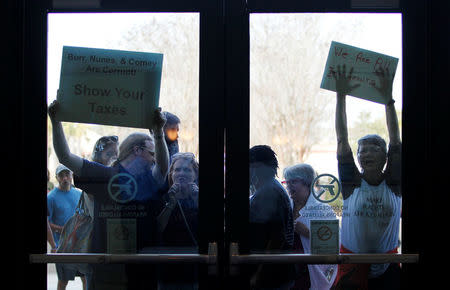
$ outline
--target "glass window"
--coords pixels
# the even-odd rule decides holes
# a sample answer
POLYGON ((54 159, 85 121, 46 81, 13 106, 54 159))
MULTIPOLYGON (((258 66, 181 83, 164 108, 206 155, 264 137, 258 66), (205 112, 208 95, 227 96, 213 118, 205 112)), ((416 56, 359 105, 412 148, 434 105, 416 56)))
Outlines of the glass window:
MULTIPOLYGON (((63 252, 60 238, 66 221, 75 213, 77 207, 83 208, 78 213, 91 217, 93 227, 87 252, 94 253, 123 254, 146 253, 197 253, 198 174, 199 147, 198 143, 199 77, 199 15, 195 13, 49 13, 48 18, 48 54, 47 97, 51 114, 63 114, 62 100, 90 95, 99 99, 88 104, 91 114, 120 114, 128 108, 116 108, 103 96, 138 100, 145 104, 146 92, 138 91, 155 74, 143 73, 140 82, 136 76, 136 91, 120 88, 120 78, 103 80, 103 76, 114 74, 124 76, 137 75, 144 66, 156 65, 144 57, 130 56, 123 52, 163 54, 161 76, 158 106, 162 109, 161 113, 153 113, 153 128, 110 124, 105 125, 82 120, 78 122, 61 122, 55 117, 48 122, 48 220, 57 247, 63 252), (83 72, 97 72, 101 77, 97 78, 98 87, 93 87, 81 81, 73 87, 73 91, 62 91, 60 85, 63 46, 115 50, 116 58, 106 52, 81 55, 64 55, 68 60, 79 63, 82 68, 69 76, 82 79, 83 72), (118 63, 122 60, 131 67, 128 71, 118 68, 118 63), (77 204, 81 195, 85 205, 77 204), (59 160, 68 168, 60 167, 59 160)), ((95 285, 117 290, 127 286, 137 290, 144 286, 132 284, 139 282, 148 285, 164 285, 177 282, 196 284, 196 267, 182 265, 155 268, 150 265, 85 265, 75 270, 94 280, 95 285), (174 280, 173 272, 179 273, 174 280)), ((56 287, 58 280, 69 280, 75 271, 70 266, 61 268, 67 275, 55 270, 55 264, 48 264, 48 287, 56 287)), ((82 283, 78 278, 68 284, 82 283)), ((74 106, 68 110, 78 112, 74 106)))
MULTIPOLYGON (((402 72, 402 27, 401 14, 321 13, 285 14, 250 14, 250 212, 251 246, 254 251, 279 251, 303 253, 316 253, 315 244, 310 242, 318 232, 314 220, 338 219, 340 235, 334 236, 342 251, 357 253, 385 253, 400 252, 401 198, 400 180, 401 148, 402 72), (369 87, 372 100, 381 89, 385 104, 362 98, 362 87, 369 87), (397 66, 368 55, 367 50, 399 59, 397 66), (352 58, 332 67, 326 63, 329 55, 352 58), (335 86, 335 90, 320 88, 324 75, 335 86), (332 41, 354 47, 351 51, 342 45, 330 51, 332 41), (342 184, 341 191, 337 197, 337 179, 342 184), (360 64, 370 64, 370 70, 365 71, 360 64), (317 181, 315 177, 328 174, 317 181)), ((254 283, 324 283, 330 286, 336 278, 337 266, 313 268, 299 265, 303 272, 289 276, 289 269, 266 266, 255 270, 254 283), (311 274, 316 270, 322 272, 322 280, 311 274)), ((367 278, 379 277, 388 271, 399 272, 395 265, 379 264, 365 268, 367 278)))

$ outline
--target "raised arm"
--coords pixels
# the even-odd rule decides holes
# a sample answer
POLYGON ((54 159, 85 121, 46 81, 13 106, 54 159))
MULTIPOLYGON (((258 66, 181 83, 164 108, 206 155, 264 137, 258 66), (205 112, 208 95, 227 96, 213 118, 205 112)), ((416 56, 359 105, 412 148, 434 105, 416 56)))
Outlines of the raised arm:
POLYGON ((380 87, 376 89, 384 96, 389 100, 385 106, 386 119, 389 137, 389 141, 390 145, 396 145, 401 144, 400 132, 398 122, 397 114, 395 109, 393 96, 392 93, 393 78, 394 76, 389 73, 389 69, 383 70, 381 67, 376 73, 380 80, 380 87))
POLYGON ((74 174, 80 175, 83 162, 83 159, 80 157, 71 153, 65 137, 61 122, 57 121, 55 117, 59 105, 58 101, 54 101, 48 108, 48 112, 50 119, 52 123, 53 145, 56 155, 60 163, 64 165, 74 172, 74 174))
POLYGON ((155 161, 157 166, 154 167, 153 176, 157 177, 160 173, 164 180, 168 173, 169 165, 169 155, 166 143, 164 139, 164 133, 163 128, 166 121, 165 117, 161 112, 161 108, 159 108, 155 111, 155 115, 153 124, 153 128, 151 129, 151 133, 153 133, 155 145, 155 161), (159 174, 156 170, 160 170, 159 174))
POLYGON ((351 148, 348 139, 347 119, 346 112, 346 95, 350 93, 354 89, 360 86, 360 84, 350 85, 351 76, 353 72, 353 66, 350 70, 348 75, 346 75, 346 67, 347 66, 343 65, 342 70, 340 66, 337 67, 337 73, 333 71, 332 75, 336 82, 337 101, 336 104, 335 127, 337 139, 337 155, 343 155, 351 151, 351 148))

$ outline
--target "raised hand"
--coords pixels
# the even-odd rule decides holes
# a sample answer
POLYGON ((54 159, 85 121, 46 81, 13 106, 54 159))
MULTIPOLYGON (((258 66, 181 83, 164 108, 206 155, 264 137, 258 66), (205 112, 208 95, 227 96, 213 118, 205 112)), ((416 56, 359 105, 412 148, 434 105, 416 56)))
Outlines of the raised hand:
POLYGON ((160 107, 154 111, 154 115, 153 120, 152 129, 154 133, 159 132, 159 130, 162 130, 166 122, 167 121, 165 116, 162 113, 162 111, 160 107))
POLYGON ((352 66, 348 74, 346 74, 346 66, 345 64, 341 67, 339 64, 337 67, 337 74, 336 71, 332 71, 332 75, 336 82, 336 92, 340 95, 347 95, 353 91, 355 89, 361 85, 362 84, 358 84, 350 85, 350 83, 352 76, 354 68, 352 66))
POLYGON ((392 100, 393 96, 392 97, 393 82, 394 74, 390 73, 388 68, 384 69, 380 67, 375 71, 375 73, 379 78, 380 82, 380 86, 375 88, 379 91, 381 95, 386 97, 386 99, 388 102, 392 100))
POLYGON ((54 120, 59 107, 59 102, 56 100, 55 100, 49 105, 48 110, 48 114, 51 120, 54 120))

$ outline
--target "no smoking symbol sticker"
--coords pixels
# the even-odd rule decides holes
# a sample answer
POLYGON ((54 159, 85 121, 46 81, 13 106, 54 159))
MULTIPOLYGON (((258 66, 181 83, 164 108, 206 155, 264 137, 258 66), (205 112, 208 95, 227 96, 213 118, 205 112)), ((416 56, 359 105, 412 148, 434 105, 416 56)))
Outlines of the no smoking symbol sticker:
POLYGON ((320 240, 325 241, 329 240, 332 236, 332 232, 330 228, 327 226, 321 226, 317 231, 317 235, 320 240))

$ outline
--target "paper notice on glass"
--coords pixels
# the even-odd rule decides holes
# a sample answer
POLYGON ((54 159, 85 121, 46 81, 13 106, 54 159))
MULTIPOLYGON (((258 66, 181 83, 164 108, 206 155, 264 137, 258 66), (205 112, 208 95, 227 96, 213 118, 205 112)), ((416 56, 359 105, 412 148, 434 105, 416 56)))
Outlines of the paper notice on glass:
POLYGON ((159 104, 159 100, 163 55, 158 53, 150 53, 63 46, 60 85, 57 98, 60 104, 56 117, 58 121, 63 121, 143 128, 150 128, 155 110, 159 104))
POLYGON ((136 219, 123 219, 118 218, 114 219, 107 219, 107 254, 129 254, 137 252, 137 238, 136 219))
POLYGON ((310 220, 310 232, 311 254, 339 254, 339 222, 336 218, 335 220, 310 220))
POLYGON ((398 63, 398 58, 337 42, 332 41, 329 52, 320 88, 336 91, 335 80, 332 73, 338 73, 338 66, 342 67, 346 65, 346 75, 353 66, 353 73, 351 79, 350 85, 360 84, 360 86, 354 89, 349 95, 360 98, 383 104, 389 102, 389 97, 383 95, 376 88, 380 88, 380 78, 374 73, 380 69, 388 70, 391 75, 391 82, 393 82, 398 63))

